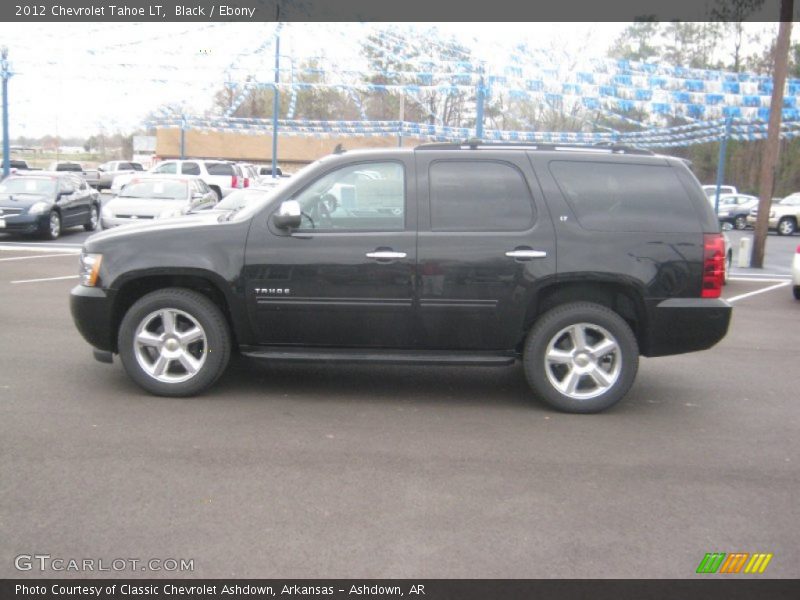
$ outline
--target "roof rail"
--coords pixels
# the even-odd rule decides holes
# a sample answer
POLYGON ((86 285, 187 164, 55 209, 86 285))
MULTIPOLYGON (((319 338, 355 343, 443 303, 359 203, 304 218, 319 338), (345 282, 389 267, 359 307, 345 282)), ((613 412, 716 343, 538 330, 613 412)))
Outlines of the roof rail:
POLYGON ((597 151, 605 151, 613 153, 655 155, 652 151, 638 147, 605 142, 601 142, 593 144, 563 143, 509 142, 486 142, 475 139, 469 139, 462 142, 440 142, 424 143, 416 146, 414 150, 473 150, 481 148, 489 149, 496 148, 525 148, 531 150, 556 151, 562 150, 597 151))

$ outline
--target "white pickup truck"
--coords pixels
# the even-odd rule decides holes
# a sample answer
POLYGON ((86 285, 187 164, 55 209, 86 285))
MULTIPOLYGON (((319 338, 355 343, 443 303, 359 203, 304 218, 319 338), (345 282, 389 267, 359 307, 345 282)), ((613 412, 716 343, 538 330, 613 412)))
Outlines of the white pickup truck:
POLYGON ((95 184, 88 182, 99 190, 111 188, 115 177, 119 175, 131 175, 140 172, 144 172, 144 168, 141 163, 132 161, 110 161, 100 165, 97 169, 98 173, 98 177, 95 184))

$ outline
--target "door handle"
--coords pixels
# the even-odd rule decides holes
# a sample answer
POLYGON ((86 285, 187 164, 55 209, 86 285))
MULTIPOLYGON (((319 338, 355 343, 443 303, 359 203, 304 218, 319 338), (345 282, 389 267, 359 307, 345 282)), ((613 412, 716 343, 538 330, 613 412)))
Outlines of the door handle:
POLYGON ((389 250, 385 251, 380 251, 376 250, 376 251, 366 253, 366 257, 376 259, 382 260, 391 259, 399 259, 407 257, 407 253, 403 252, 398 252, 389 250))
POLYGON ((519 260, 528 260, 536 258, 545 258, 548 252, 544 251, 522 248, 518 248, 513 250, 505 252, 505 256, 519 260))

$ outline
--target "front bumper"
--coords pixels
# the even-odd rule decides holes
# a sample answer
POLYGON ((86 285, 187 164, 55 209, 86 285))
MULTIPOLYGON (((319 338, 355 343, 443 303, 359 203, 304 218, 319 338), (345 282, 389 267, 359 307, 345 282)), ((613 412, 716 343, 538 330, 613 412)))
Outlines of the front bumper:
POLYGON ((5 226, 0 228, 0 232, 28 234, 37 233, 46 229, 49 223, 49 213, 35 215, 23 214, 0 217, 5 221, 5 226))
POLYGON ((133 219, 129 218, 107 217, 101 217, 101 223, 103 230, 125 225, 148 223, 154 221, 154 218, 141 218, 133 219))
POLYGON ((87 342, 97 349, 107 352, 117 352, 116 333, 113 320, 113 291, 79 285, 70 290, 70 308, 73 320, 78 330, 87 342))
POLYGON ((678 354, 708 349, 720 341, 727 333, 733 308, 727 301, 720 299, 688 298, 673 298, 659 302, 650 308, 650 320, 649 334, 645 340, 642 355, 651 357, 678 354))
MULTIPOLYGON (((778 218, 768 218, 768 229, 776 229, 778 222, 778 218)), ((747 217, 747 222, 750 227, 755 227, 757 219, 758 218, 753 216, 749 215, 747 217)))

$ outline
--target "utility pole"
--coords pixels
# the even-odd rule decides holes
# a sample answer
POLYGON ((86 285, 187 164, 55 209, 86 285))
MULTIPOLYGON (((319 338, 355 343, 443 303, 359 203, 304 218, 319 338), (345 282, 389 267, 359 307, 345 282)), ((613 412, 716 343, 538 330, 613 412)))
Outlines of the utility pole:
POLYGON ((273 112, 272 158, 272 177, 274 180, 277 176, 278 118, 279 106, 279 89, 280 47, 280 33, 281 25, 279 22, 276 29, 275 67, 274 72, 274 81, 273 112))
POLYGON ((183 113, 181 116, 180 141, 180 156, 181 160, 185 159, 185 132, 187 123, 186 118, 183 113))
POLYGON ((484 129, 484 111, 485 91, 484 82, 483 65, 480 68, 480 76, 476 93, 476 99, 477 103, 476 112, 476 137, 479 141, 483 139, 484 129))
POLYGON ((767 138, 761 165, 758 212, 755 230, 754 242, 751 255, 750 266, 756 268, 763 268, 769 213, 774 187, 780 144, 780 130, 785 82, 788 69, 788 54, 790 43, 793 7, 793 0, 781 0, 780 23, 776 47, 775 63, 773 77, 773 86, 769 117, 767 138))
POLYGON ((731 131, 732 119, 729 115, 726 119, 724 134, 721 140, 718 159, 718 165, 716 182, 715 205, 715 215, 719 210, 720 189, 724 179, 726 155, 727 144, 731 131))
POLYGON ((403 91, 400 97, 400 103, 399 114, 400 126, 398 132, 398 147, 402 147, 403 143, 403 133, 404 115, 405 95, 403 91))
POLYGON ((8 60, 8 48, 4 46, 0 50, 0 75, 2 78, 2 115, 3 137, 2 145, 3 153, 3 178, 8 177, 10 169, 10 146, 9 127, 8 104, 8 81, 11 75, 8 60))

